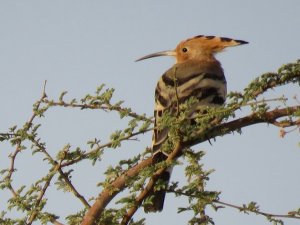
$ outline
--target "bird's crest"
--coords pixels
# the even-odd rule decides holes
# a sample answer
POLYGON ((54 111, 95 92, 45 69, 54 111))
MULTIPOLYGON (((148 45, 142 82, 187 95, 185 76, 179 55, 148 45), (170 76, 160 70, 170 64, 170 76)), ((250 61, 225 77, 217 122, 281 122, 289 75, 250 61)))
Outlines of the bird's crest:
POLYGON ((210 60, 216 61, 213 55, 221 51, 228 47, 235 46, 249 43, 248 42, 224 37, 210 36, 199 35, 192 38, 183 41, 178 44, 174 52, 175 52, 176 60, 178 63, 187 61, 192 59, 202 61, 212 61, 210 60))
POLYGON ((236 40, 231 38, 214 36, 199 35, 194 37, 183 41, 177 46, 178 49, 179 45, 181 47, 186 44, 191 45, 196 45, 198 49, 199 48, 210 51, 214 53, 220 52, 221 51, 227 47, 231 47, 240 45, 244 44, 248 44, 248 42, 241 40, 236 40))

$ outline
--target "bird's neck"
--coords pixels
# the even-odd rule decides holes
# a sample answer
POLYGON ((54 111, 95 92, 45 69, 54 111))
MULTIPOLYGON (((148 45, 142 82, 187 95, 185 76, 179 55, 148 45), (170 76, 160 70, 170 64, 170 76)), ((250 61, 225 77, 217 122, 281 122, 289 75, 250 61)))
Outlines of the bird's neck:
POLYGON ((186 63, 191 64, 195 64, 210 65, 218 67, 221 67, 221 64, 216 58, 212 57, 198 57, 200 58, 190 59, 183 61, 177 60, 176 64, 186 63))

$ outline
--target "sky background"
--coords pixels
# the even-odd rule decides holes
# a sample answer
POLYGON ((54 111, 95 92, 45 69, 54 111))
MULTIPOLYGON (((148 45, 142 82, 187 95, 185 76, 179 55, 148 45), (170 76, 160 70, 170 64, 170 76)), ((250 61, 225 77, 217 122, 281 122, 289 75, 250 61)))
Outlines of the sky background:
MULTIPOLYGON (((66 98, 81 98, 88 93, 93 93, 100 84, 104 83, 109 87, 116 88, 114 100, 125 100, 124 106, 130 107, 137 112, 152 116, 154 88, 161 74, 171 66, 174 60, 164 57, 136 63, 134 60, 149 53, 172 49, 182 40, 198 35, 215 35, 245 40, 251 44, 229 49, 218 55, 226 75, 229 91, 241 91, 249 82, 262 73, 274 71, 283 64, 295 61, 300 58, 300 4, 299 0, 247 1, 232 0, 224 1, 205 1, 201 0, 185 1, 143 1, 139 0, 83 1, 72 0, 32 1, 12 1, 0 1, 0 132, 5 132, 13 125, 21 125, 31 117, 32 104, 40 98, 44 81, 47 80, 46 92, 49 98, 57 98, 62 91, 68 91, 66 98)), ((221 201, 239 205, 255 200, 263 211, 282 214, 300 207, 300 182, 299 175, 300 165, 299 132, 294 132, 283 138, 279 138, 279 129, 264 124, 245 128, 242 135, 236 134, 217 139, 212 146, 206 143, 196 146, 195 149, 207 151, 203 162, 206 168, 217 170, 212 174, 207 189, 221 191, 221 201)), ((105 142, 112 131, 126 127, 126 121, 121 121, 116 113, 109 114, 98 111, 83 111, 71 109, 54 108, 47 112, 46 117, 41 120, 40 136, 47 144, 48 150, 53 156, 68 143, 75 147, 87 148, 86 142, 96 137, 105 142)), ((108 150, 102 162, 93 167, 87 162, 74 167, 73 182, 78 188, 79 192, 89 197, 95 196, 99 191, 95 184, 103 179, 103 173, 106 167, 138 153, 151 144, 151 133, 141 136, 139 142, 125 143, 120 150, 108 150)), ((41 178, 49 168, 39 155, 32 157, 30 151, 26 151, 17 160, 16 165, 20 172, 15 175, 15 185, 28 184, 30 180, 41 178)), ((161 213, 147 215, 147 225, 162 224, 186 224, 190 214, 177 214, 177 207, 188 204, 185 199, 174 199, 174 195, 168 195, 165 202, 165 210, 161 213)), ((52 190, 46 193, 49 200, 46 210, 61 215, 60 221, 64 223, 64 217, 81 209, 82 204, 69 193, 57 193, 52 183, 52 190)), ((233 209, 227 208, 216 212, 208 210, 208 214, 213 217, 216 225, 241 224, 247 225, 268 223, 262 216, 242 214, 233 209)), ((271 97, 300 95, 299 87, 291 86, 269 92, 271 97)), ((9 164, 7 156, 13 150, 6 144, 0 143, 0 169, 6 168, 9 164)), ((183 167, 176 167, 172 176, 184 183, 183 167)), ((9 193, 0 192, 0 210, 4 209, 9 193)), ((299 224, 299 220, 287 219, 285 224, 292 225, 299 224)), ((140 209, 134 219, 140 218, 145 215, 140 209)), ((12 217, 18 217, 17 213, 12 213, 12 217)))

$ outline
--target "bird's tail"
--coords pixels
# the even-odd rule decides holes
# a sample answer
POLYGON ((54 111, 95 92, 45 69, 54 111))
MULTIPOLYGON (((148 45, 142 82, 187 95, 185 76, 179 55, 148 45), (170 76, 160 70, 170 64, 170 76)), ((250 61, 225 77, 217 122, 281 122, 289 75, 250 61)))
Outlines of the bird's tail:
MULTIPOLYGON (((166 191, 164 188, 156 190, 155 191, 155 188, 150 191, 149 196, 152 197, 152 204, 145 205, 144 208, 145 213, 154 212, 162 211, 164 204, 165 197, 166 193, 166 191)), ((165 171, 160 175, 159 175, 157 179, 157 183, 162 183, 164 184, 163 187, 166 187, 168 184, 171 176, 172 168, 165 171)), ((168 157, 163 153, 164 152, 159 151, 155 152, 152 159, 154 164, 164 161, 168 157)))

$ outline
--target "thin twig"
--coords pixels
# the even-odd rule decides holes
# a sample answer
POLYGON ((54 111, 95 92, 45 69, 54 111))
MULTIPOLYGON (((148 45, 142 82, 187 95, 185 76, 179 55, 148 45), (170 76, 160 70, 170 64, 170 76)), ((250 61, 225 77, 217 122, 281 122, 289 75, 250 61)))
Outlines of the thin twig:
POLYGON ((254 213, 262 215, 266 217, 281 218, 287 218, 300 219, 300 216, 295 215, 283 214, 274 214, 265 212, 258 210, 253 210, 245 209, 245 207, 238 206, 233 204, 223 202, 218 200, 214 200, 214 202, 219 204, 223 205, 240 210, 241 211, 245 211, 254 213))
POLYGON ((290 127, 295 126, 296 126, 295 128, 290 131, 292 131, 296 130, 299 127, 300 123, 300 118, 299 120, 291 121, 290 120, 276 121, 276 120, 272 122, 272 125, 282 128, 290 127))
MULTIPOLYGON (((10 167, 7 176, 3 179, 11 181, 12 180, 12 176, 15 170, 15 161, 18 154, 19 153, 20 153, 22 149, 21 145, 22 141, 19 141, 14 152, 10 157, 11 158, 10 167)), ((37 101, 36 106, 37 110, 38 109, 44 99, 47 97, 45 89, 46 89, 46 85, 47 81, 45 81, 44 84, 42 93, 41 98, 37 101)), ((37 114, 34 112, 26 123, 27 125, 24 129, 25 133, 26 132, 32 127, 32 123, 35 118, 36 118, 37 114)), ((17 197, 18 195, 16 191, 14 189, 11 184, 9 181, 8 188, 12 193, 14 197, 17 197)))
POLYGON ((122 113, 126 113, 128 116, 147 122, 153 122, 151 117, 149 118, 145 116, 143 116, 133 112, 128 112, 129 109, 127 108, 123 108, 119 106, 115 106, 108 104, 84 104, 72 103, 68 103, 64 101, 61 101, 57 102, 53 100, 44 99, 43 103, 45 103, 49 105, 50 106, 58 106, 75 108, 86 109, 100 109, 106 111, 117 111, 122 113))
POLYGON ((73 194, 83 203, 85 207, 90 208, 90 206, 87 200, 79 193, 70 180, 67 175, 63 172, 62 167, 62 163, 64 159, 64 158, 61 159, 59 163, 55 160, 52 157, 47 151, 44 146, 40 144, 37 140, 32 140, 32 141, 46 156, 49 160, 52 165, 55 166, 56 170, 57 171, 58 171, 60 175, 69 187, 73 194))
MULTIPOLYGON (((35 219, 38 214, 38 212, 37 208, 39 207, 43 197, 44 197, 45 193, 49 186, 51 181, 55 174, 54 172, 50 174, 51 175, 46 177, 48 177, 45 184, 44 185, 41 191, 40 192, 39 196, 38 196, 36 201, 35 204, 35 209, 30 209, 32 210, 32 214, 30 216, 28 220, 27 225, 31 225, 32 223, 35 219)), ((58 167, 57 165, 55 169, 54 167, 54 171, 55 171, 59 168, 58 167)))
MULTIPOLYGON (((113 141, 111 141, 104 144, 100 145, 99 145, 95 148, 82 154, 76 158, 62 163, 62 168, 68 166, 69 166, 80 161, 84 159, 86 159, 91 155, 92 155, 97 152, 101 150, 102 149, 111 147, 113 145, 113 141)), ((149 128, 149 129, 141 131, 135 132, 124 137, 119 140, 120 142, 124 141, 133 140, 129 138, 131 138, 138 135, 143 134, 154 129, 155 128, 149 128)))
MULTIPOLYGON (((230 203, 228 203, 218 200, 212 200, 212 202, 233 208, 240 210, 238 211, 250 212, 262 215, 266 217, 281 218, 287 218, 300 219, 300 216, 298 216, 294 214, 277 214, 269 213, 258 210, 251 210, 246 208, 242 206, 235 205, 230 203)), ((200 198, 199 197, 198 195, 194 195, 190 193, 187 193, 182 191, 170 189, 168 189, 167 192, 177 194, 184 196, 196 198, 200 198)))

